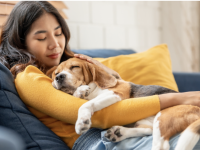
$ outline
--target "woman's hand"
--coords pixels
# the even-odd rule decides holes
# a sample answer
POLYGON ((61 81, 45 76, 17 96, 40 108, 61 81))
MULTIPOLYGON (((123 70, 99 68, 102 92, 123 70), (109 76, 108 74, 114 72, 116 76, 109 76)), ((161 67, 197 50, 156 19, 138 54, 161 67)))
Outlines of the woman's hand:
POLYGON ((200 107, 200 91, 192 91, 192 92, 176 93, 171 93, 158 95, 159 97, 161 110, 163 109, 177 105, 192 105, 200 107))
POLYGON ((74 57, 80 58, 81 59, 86 60, 91 63, 96 65, 102 68, 108 73, 112 75, 118 79, 121 79, 120 75, 115 71, 107 67, 98 61, 93 59, 93 58, 90 57, 82 54, 74 54, 74 57))

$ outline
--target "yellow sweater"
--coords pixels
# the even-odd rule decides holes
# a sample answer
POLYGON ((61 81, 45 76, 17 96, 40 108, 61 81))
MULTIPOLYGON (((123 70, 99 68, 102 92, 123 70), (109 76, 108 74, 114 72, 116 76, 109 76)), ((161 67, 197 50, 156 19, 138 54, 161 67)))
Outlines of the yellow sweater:
MULTIPOLYGON (((63 92, 55 89, 52 85, 52 79, 48 77, 44 74, 37 68, 33 66, 28 66, 24 71, 18 74, 15 80, 15 85, 20 97, 27 106, 32 113, 42 122, 48 127, 56 134, 72 149, 74 143, 79 136, 76 134, 74 125, 76 121, 79 107, 87 101, 82 99, 77 98, 63 92)), ((159 99, 157 95, 153 96, 138 98, 133 98, 121 101, 114 104, 95 113, 92 117, 92 127, 103 128, 103 129, 108 128, 115 125, 123 125, 131 123, 149 116, 154 115, 160 110, 160 104, 159 99)))

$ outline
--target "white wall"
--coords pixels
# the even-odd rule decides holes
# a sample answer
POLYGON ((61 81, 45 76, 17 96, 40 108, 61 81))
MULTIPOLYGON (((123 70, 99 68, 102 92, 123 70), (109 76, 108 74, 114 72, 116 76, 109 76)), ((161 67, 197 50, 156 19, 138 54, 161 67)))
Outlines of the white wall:
POLYGON ((64 11, 69 19, 66 20, 70 29, 71 33, 70 47, 73 49, 91 49, 96 48, 129 49, 133 49, 139 52, 146 50, 151 47, 161 43, 161 35, 160 6, 160 2, 119 2, 121 1, 115 2, 80 2, 66 1, 65 4, 70 8, 64 11))
POLYGON ((183 1, 173 2, 170 1, 166 2, 162 2, 161 5, 162 10, 161 15, 162 16, 161 23, 162 27, 161 38, 161 42, 167 43, 168 45, 171 56, 172 64, 172 69, 176 71, 193 72, 199 72, 200 65, 199 64, 199 56, 200 56, 199 52, 200 48, 199 44, 200 40, 200 27, 199 22, 200 16, 199 7, 200 3, 198 2, 183 1))
POLYGON ((141 1, 137 2, 136 1, 130 2, 118 1, 106 2, 108 1, 100 2, 94 2, 90 1, 80 2, 66 1, 65 3, 69 9, 64 10, 69 19, 66 20, 69 26, 71 33, 70 47, 73 49, 92 49, 97 48, 126 49, 133 49, 140 53, 154 46, 165 42, 169 47, 172 63, 172 67, 173 71, 198 72, 200 67, 199 62, 200 53, 199 52, 200 48, 199 44, 200 40, 200 30, 199 19, 200 15, 199 10, 199 2, 181 1, 175 2, 171 1, 167 2, 151 1, 145 2, 141 1))

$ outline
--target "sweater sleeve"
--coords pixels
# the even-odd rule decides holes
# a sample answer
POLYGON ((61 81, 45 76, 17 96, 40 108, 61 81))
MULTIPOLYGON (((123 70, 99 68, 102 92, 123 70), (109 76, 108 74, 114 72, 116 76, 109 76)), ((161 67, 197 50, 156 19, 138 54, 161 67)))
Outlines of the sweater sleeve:
MULTIPOLYGON (((24 71, 18 74, 15 80, 15 85, 19 95, 23 102, 29 107, 33 108, 38 111, 57 119, 68 123, 75 124, 78 115, 78 111, 79 107, 87 101, 83 99, 77 98, 63 92, 55 89, 52 85, 52 79, 44 74, 37 68, 33 66, 28 66, 24 71)), ((154 96, 127 99, 116 103, 99 111, 94 113, 92 117, 92 127, 103 128, 108 128, 114 125, 122 125, 129 124, 144 118, 155 114, 160 111, 160 104, 158 96, 154 94, 154 96)))

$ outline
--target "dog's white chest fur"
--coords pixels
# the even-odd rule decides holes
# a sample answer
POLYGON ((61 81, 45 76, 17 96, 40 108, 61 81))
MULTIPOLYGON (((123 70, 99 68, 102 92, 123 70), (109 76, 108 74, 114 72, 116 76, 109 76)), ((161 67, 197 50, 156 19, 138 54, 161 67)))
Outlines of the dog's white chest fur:
POLYGON ((113 95, 114 93, 114 92, 107 89, 102 89, 99 87, 93 82, 90 82, 92 83, 88 83, 90 84, 88 85, 90 89, 90 93, 86 98, 87 100, 91 100, 98 96, 99 95, 103 95, 101 94, 106 95, 104 94, 108 95, 107 94, 109 95, 113 95))

